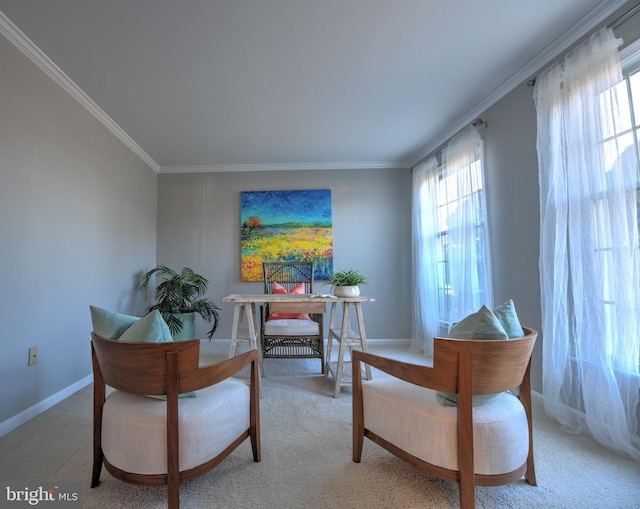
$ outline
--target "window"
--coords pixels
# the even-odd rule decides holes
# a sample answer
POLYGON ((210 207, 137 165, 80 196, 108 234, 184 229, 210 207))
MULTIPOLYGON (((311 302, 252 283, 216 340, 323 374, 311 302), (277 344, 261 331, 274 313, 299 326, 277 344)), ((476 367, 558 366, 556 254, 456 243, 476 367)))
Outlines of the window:
MULTIPOLYGON (((630 103, 627 107, 630 116, 629 122, 632 127, 626 141, 627 143, 620 155, 625 165, 636 165, 636 175, 638 175, 638 168, 640 168, 640 63, 637 63, 632 72, 625 75, 625 84, 627 88, 630 103)), ((637 186, 638 204, 638 211, 640 211, 640 185, 637 186)), ((638 223, 640 226, 640 216, 638 223)), ((640 180, 640 176, 636 177, 640 180)))
MULTIPOLYGON (((601 217, 613 205, 609 202, 616 199, 608 189, 612 173, 619 172, 626 179, 623 185, 626 193, 635 193, 637 225, 640 226, 640 180, 639 169, 640 95, 640 63, 636 60, 635 64, 624 68, 624 80, 612 88, 601 93, 599 104, 601 138, 601 150, 607 177, 603 185, 602 191, 591 197, 594 205, 596 217, 601 217)), ((599 263, 603 266, 604 290, 603 297, 604 315, 606 324, 607 336, 615 337, 617 314, 614 309, 620 306, 620 297, 612 294, 611 289, 616 286, 608 282, 619 270, 614 261, 614 247, 607 236, 603 235, 595 248, 599 256, 599 263)), ((633 372, 640 366, 640 357, 633 359, 624 359, 614 342, 608 342, 606 354, 617 357, 617 368, 627 372, 624 366, 631 362, 633 372)), ((637 239, 630 235, 630 240, 639 248, 637 239)), ((583 410, 582 403, 579 409, 583 410)))
POLYGON ((446 172, 441 165, 438 172, 431 177, 437 180, 436 211, 438 228, 437 235, 438 245, 437 263, 439 314, 441 325, 444 332, 448 331, 451 325, 466 314, 459 307, 463 304, 455 297, 464 290, 460 287, 467 283, 471 284, 469 290, 472 294, 472 300, 477 303, 490 303, 486 278, 486 272, 483 268, 486 264, 486 224, 484 206, 485 199, 483 187, 482 160, 478 158, 467 164, 458 167, 453 171, 446 172), (469 282, 455 277, 450 266, 467 250, 473 252, 470 261, 474 265, 469 272, 474 274, 469 282))
POLYGON ((440 163, 434 156, 413 169, 413 230, 414 306, 413 349, 432 353, 432 337, 447 334, 451 324, 478 310, 482 304, 491 305, 492 299, 488 237, 483 179, 483 143, 476 128, 468 128, 451 140, 443 150, 440 163))

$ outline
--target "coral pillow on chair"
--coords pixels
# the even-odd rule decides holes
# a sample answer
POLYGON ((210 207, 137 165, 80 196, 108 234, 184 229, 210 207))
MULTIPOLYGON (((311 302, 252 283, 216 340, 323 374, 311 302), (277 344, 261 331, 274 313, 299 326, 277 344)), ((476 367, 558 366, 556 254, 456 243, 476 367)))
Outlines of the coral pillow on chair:
POLYGON ((273 286, 272 289, 274 294, 289 294, 287 293, 296 294, 305 294, 305 283, 300 283, 293 288, 292 288, 290 292, 284 287, 277 282, 273 282, 273 286))
MULTIPOLYGON (((284 287, 277 282, 273 282, 272 291, 273 289, 273 294, 305 294, 305 284, 301 283, 292 288, 290 292, 284 287)), ((268 320, 294 319, 311 320, 311 319, 308 313, 273 313, 269 315, 268 320)))

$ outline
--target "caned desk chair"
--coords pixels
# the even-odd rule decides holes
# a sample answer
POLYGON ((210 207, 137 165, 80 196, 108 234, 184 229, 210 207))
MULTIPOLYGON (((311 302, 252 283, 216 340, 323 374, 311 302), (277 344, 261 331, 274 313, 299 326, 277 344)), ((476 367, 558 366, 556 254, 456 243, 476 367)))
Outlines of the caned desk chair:
POLYGON ((459 482, 461 509, 469 509, 475 506, 474 485, 491 486, 511 483, 524 476, 529 484, 536 485, 533 453, 530 378, 530 361, 537 334, 535 330, 524 328, 525 337, 506 340, 466 340, 435 338, 433 367, 410 364, 354 350, 353 361, 353 461, 361 462, 364 436, 423 471, 440 479, 459 482), (362 381, 361 363, 366 363, 390 375, 370 381, 362 381), (439 403, 436 392, 457 393, 457 406, 444 406, 439 403), (483 404, 472 405, 472 396, 500 393, 483 404), (506 392, 518 387, 517 395, 506 392))
MULTIPOLYGON (((318 358, 321 363, 321 373, 325 372, 324 359, 323 315, 325 311, 325 304, 320 302, 296 303, 271 302, 260 308, 261 322, 261 341, 263 352, 263 358, 318 358)), ((283 293, 313 294, 314 272, 314 262, 263 262, 264 292, 268 294, 283 293)))
POLYGON ((199 367, 199 340, 162 343, 129 343, 92 336, 92 356, 94 375, 94 458, 91 488, 98 486, 102 465, 116 478, 129 483, 141 485, 168 485, 168 509, 179 509, 179 485, 207 472, 218 464, 246 439, 250 438, 254 461, 261 460, 258 384, 258 359, 256 349, 214 365, 199 367), (230 377, 247 365, 251 366, 250 384, 230 377), (116 389, 105 399, 105 384, 116 389), (179 397, 179 391, 184 396, 196 390, 195 397, 179 397))

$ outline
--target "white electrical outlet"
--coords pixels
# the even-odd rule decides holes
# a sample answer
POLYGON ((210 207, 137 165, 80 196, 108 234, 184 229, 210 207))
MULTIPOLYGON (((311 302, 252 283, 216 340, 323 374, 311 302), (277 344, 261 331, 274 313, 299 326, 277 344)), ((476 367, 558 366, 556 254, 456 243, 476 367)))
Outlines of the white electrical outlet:
POLYGON ((31 366, 37 363, 38 359, 38 346, 34 346, 29 348, 28 366, 31 366))

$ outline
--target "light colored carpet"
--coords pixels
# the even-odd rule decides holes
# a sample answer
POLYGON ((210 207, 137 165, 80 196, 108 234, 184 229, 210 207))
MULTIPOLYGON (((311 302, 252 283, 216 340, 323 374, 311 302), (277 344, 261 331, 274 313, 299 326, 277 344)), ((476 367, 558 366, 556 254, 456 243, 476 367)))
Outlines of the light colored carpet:
MULTIPOLYGON (((320 376, 318 360, 266 360, 261 405, 262 461, 254 464, 248 440, 210 473, 181 486, 181 503, 184 508, 344 509, 357 508, 458 508, 458 485, 432 478, 416 470, 366 439, 362 463, 356 464, 351 461, 351 389, 343 388, 339 399, 332 398, 332 379, 320 376)), ((83 507, 91 509, 131 508, 146 509, 166 507, 166 487, 135 487, 115 480, 103 469, 100 487, 90 489, 92 454, 92 387, 87 387, 4 437, 0 441, 0 488, 21 483, 82 481, 83 507)), ((479 508, 635 508, 640 506, 640 464, 613 454, 587 438, 566 435, 535 406, 534 411, 534 444, 538 487, 530 486, 523 480, 508 486, 476 488, 476 503, 479 508)), ((226 354, 226 342, 203 342, 203 355, 210 362, 226 354)), ((373 345, 371 351, 418 362, 426 362, 414 354, 373 345)))

